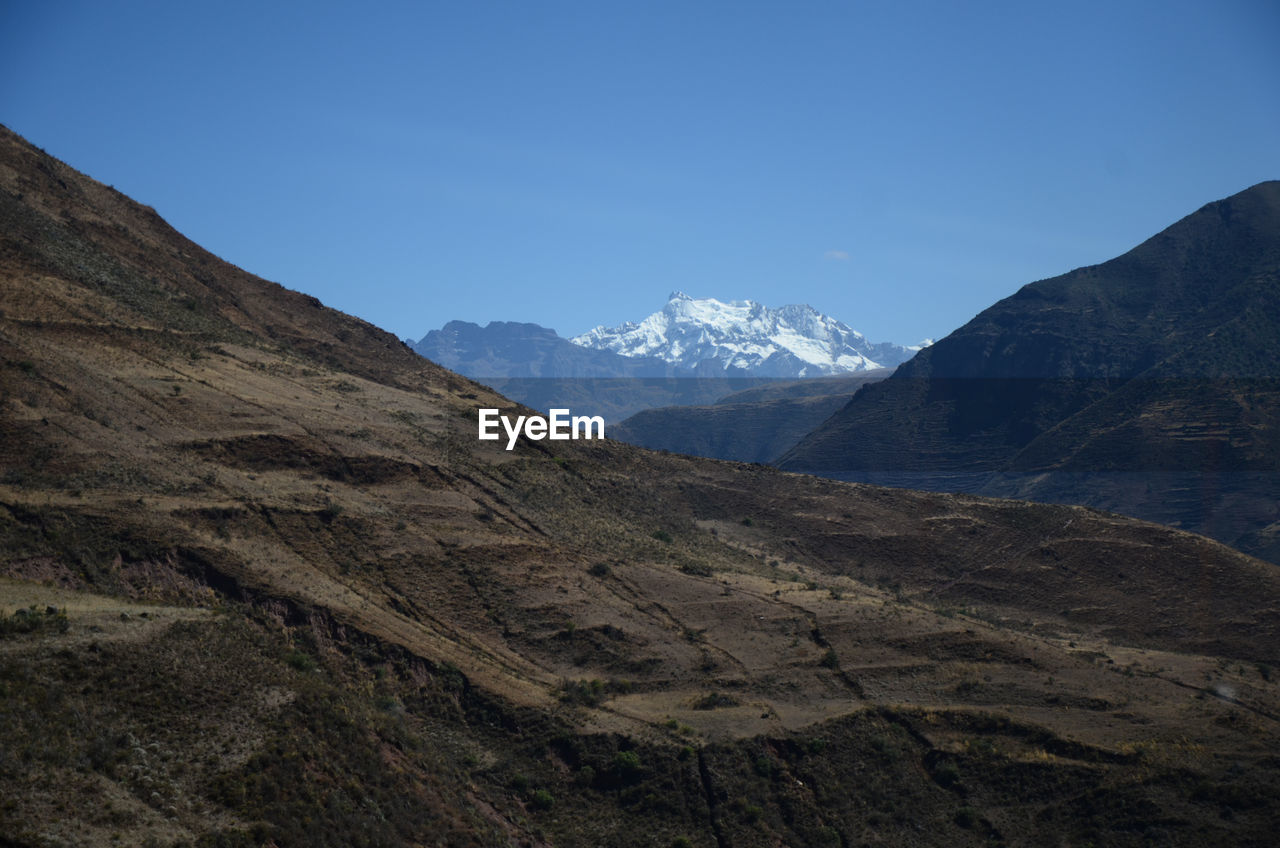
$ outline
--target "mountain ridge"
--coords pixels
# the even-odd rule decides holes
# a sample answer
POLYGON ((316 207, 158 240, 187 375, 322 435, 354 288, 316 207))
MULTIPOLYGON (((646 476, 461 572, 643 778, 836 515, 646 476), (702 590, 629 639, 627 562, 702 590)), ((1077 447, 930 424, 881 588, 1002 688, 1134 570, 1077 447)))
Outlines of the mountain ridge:
POLYGON ((898 479, 925 488, 956 486, 947 477, 978 479, 971 491, 1099 505, 1123 503, 1134 515, 1213 533, 1216 538, 1275 557, 1273 543, 1247 542, 1257 533, 1275 534, 1271 522, 1231 517, 1241 500, 1265 498, 1280 467, 1280 445, 1274 435, 1280 416, 1280 350, 1273 342, 1280 334, 1280 181, 1267 181, 1197 210, 1116 259, 1027 285, 898 368, 888 380, 868 387, 779 461, 782 468, 847 475, 908 474, 898 479), (1206 487, 1202 503, 1189 511, 1170 508, 1155 489, 1147 499, 1133 496, 1134 473, 1194 473, 1206 487), (1108 482, 1096 476, 1097 492, 1081 483, 1080 473, 1128 475, 1108 482))
MULTIPOLYGON (((787 354, 772 353, 762 367, 724 369, 719 361, 697 355, 687 358, 621 354, 611 350, 582 345, 559 336, 553 329, 530 323, 494 321, 482 327, 472 322, 450 321, 442 329, 430 331, 416 342, 405 341, 413 350, 434 362, 476 380, 520 402, 546 413, 551 408, 570 408, 580 413, 601 415, 612 424, 648 409, 712 404, 737 391, 791 380, 807 366, 787 354)), ((773 311, 757 305, 751 308, 759 314, 794 315, 830 321, 808 306, 786 307, 773 311)), ((884 348, 898 356, 903 352, 896 345, 862 346, 871 353, 884 348)), ((685 326, 682 331, 703 335, 711 330, 685 326)), ((747 340, 738 332, 737 341, 758 347, 765 342, 747 340)), ((686 295, 675 293, 672 297, 682 303, 696 303, 686 295)), ((866 374, 871 372, 861 369, 835 373, 866 374)), ((721 343, 730 330, 721 329, 721 343)), ((861 341, 861 333, 847 331, 861 341)))
POLYGON ((593 349, 608 350, 630 357, 655 357, 686 368, 704 368, 708 376, 718 369, 729 375, 794 379, 868 370, 896 365, 906 359, 913 349, 890 343, 870 344, 861 333, 807 305, 795 304, 773 308, 748 300, 723 302, 712 298, 695 298, 676 290, 662 309, 639 322, 627 322, 614 328, 599 326, 570 339, 575 344, 593 349))

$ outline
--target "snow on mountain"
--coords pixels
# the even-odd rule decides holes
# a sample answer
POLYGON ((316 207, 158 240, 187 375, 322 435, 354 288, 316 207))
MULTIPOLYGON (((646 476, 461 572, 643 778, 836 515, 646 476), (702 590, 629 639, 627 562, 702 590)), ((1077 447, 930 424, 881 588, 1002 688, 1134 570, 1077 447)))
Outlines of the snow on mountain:
POLYGON ((655 357, 703 375, 758 376, 800 378, 892 367, 911 357, 919 348, 869 342, 861 333, 805 304, 771 308, 749 300, 724 302, 711 298, 693 298, 682 292, 674 292, 663 309, 638 323, 628 322, 614 328, 599 326, 569 340, 575 344, 631 357, 655 357))

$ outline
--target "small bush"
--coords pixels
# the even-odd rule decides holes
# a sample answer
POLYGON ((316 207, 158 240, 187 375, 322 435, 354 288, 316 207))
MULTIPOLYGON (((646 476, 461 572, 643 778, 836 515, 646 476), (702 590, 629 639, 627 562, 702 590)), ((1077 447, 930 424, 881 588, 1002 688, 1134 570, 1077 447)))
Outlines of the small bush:
POLYGON ((590 567, 588 571, 590 575, 599 578, 603 578, 609 575, 611 570, 608 564, 601 562, 597 562, 590 567))
POLYGON ((562 701, 590 706, 598 705, 605 695, 605 683, 598 679, 588 680, 565 681, 561 686, 560 696, 562 701))
POLYGON ((771 758, 763 754, 755 760, 753 764, 754 769, 757 775, 766 778, 773 778, 780 770, 778 764, 771 758))
POLYGON ((638 754, 633 751, 619 751, 614 756, 612 763, 612 770, 620 781, 625 784, 634 784, 643 776, 643 767, 638 754))
POLYGON ((739 702, 731 696, 717 692, 713 692, 697 699, 693 703, 692 708, 696 710, 710 710, 725 707, 737 706, 739 702))
POLYGON ((978 822, 979 818, 977 812, 971 807, 965 806, 958 809, 953 819, 956 824, 961 827, 967 829, 973 828, 978 822))
POLYGON ((583 680, 563 681, 560 686, 560 697, 562 701, 589 706, 597 706, 607 695, 616 694, 626 694, 632 691, 633 685, 631 681, 626 679, 611 679, 607 682, 599 679, 583 680))
POLYGON ((41 611, 34 605, 28 608, 16 610, 11 616, 0 616, 0 636, 15 634, 25 634, 40 631, 63 633, 69 629, 69 623, 65 611, 50 606, 41 611))
POLYGON ((949 788, 958 782, 960 778, 960 772, 958 766, 953 762, 949 761, 945 761, 938 766, 934 773, 934 779, 941 786, 945 788, 949 788))
POLYGON ((657 530, 652 533, 652 538, 667 544, 671 544, 674 540, 671 534, 664 530, 657 530))
POLYGON ((316 669, 316 661, 309 655, 301 651, 295 650, 289 653, 285 658, 285 662, 292 668, 300 672, 308 672, 316 669))
POLYGON ((532 806, 536 809, 541 810, 548 810, 554 805, 554 799, 551 793, 545 789, 539 789, 534 791, 531 797, 532 806))

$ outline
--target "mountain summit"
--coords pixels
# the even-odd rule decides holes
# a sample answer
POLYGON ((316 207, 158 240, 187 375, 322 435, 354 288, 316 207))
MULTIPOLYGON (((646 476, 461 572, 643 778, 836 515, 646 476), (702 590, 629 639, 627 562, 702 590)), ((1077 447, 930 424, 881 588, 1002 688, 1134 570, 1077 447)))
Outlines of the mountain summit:
POLYGON ((613 352, 629 357, 654 357, 703 375, 755 376, 789 378, 824 376, 894 366, 909 358, 919 349, 888 343, 870 343, 861 333, 807 305, 789 305, 774 309, 750 300, 724 302, 713 298, 696 298, 676 290, 662 309, 638 323, 628 322, 613 328, 599 326, 569 340, 580 346, 613 352))

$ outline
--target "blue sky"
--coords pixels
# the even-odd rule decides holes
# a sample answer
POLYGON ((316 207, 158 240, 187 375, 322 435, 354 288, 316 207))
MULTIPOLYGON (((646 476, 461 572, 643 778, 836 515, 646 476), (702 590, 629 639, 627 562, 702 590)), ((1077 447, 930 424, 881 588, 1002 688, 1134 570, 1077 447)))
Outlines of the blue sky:
POLYGON ((225 259, 409 338, 453 320, 531 320, 569 334, 648 315, 676 288, 697 296, 811 304, 882 342, 942 336, 1025 283, 1112 258, 1203 204, 1280 175, 1280 9, 1274 0, 1199 2, 681 2, 157 3, 0 0, 0 121, 73 166, 151 206, 184 233, 225 259))

